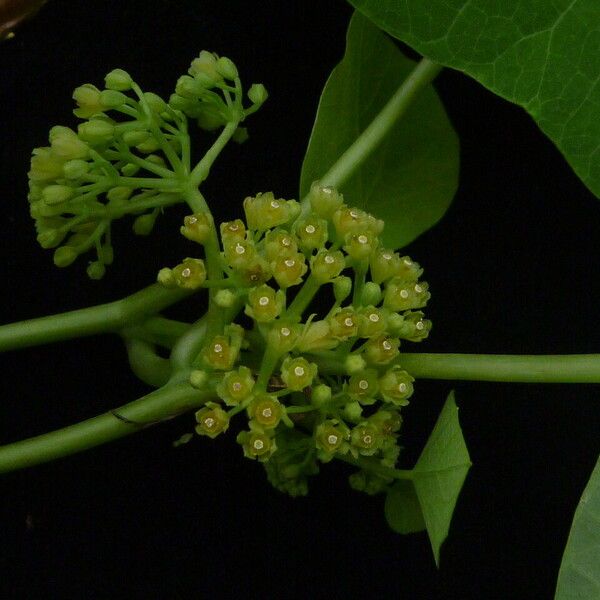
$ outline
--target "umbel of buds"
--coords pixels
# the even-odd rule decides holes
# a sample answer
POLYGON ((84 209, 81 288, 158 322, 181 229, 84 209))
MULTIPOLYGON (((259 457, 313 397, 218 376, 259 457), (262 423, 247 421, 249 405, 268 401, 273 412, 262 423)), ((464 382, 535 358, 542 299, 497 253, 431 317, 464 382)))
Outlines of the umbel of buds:
MULTIPOLYGON (((269 192, 244 199, 245 218, 222 223, 217 230, 209 215, 196 214, 186 217, 180 233, 204 247, 205 257, 185 259, 180 265, 160 271, 158 280, 166 286, 199 289, 207 287, 229 320, 209 329, 196 361, 191 383, 213 393, 214 399, 196 414, 198 434, 213 438, 227 431, 230 419, 238 415, 248 423, 236 437, 246 457, 263 462, 270 482, 277 488, 293 495, 306 494, 308 476, 317 473, 319 464, 340 458, 360 468, 350 479, 352 487, 374 494, 388 488, 400 451, 398 443, 403 411, 413 393, 414 378, 402 367, 401 343, 423 341, 432 327, 421 310, 430 298, 427 283, 420 280, 423 270, 413 260, 381 245, 382 221, 359 209, 347 206, 338 190, 314 183, 304 211, 296 201, 277 198, 269 192), (219 236, 219 247, 210 244, 219 236), (208 273, 204 263, 213 265, 208 273)), ((204 85, 228 77, 212 58, 204 54, 194 68, 204 85)))
MULTIPOLYGON (((223 127, 230 123, 238 124, 259 108, 268 96, 264 86, 254 83, 246 93, 251 106, 243 107, 243 91, 236 67, 231 60, 203 50, 192 62, 188 75, 181 77, 169 102, 154 93, 142 91, 127 72, 117 68, 106 75, 104 89, 88 83, 78 87, 72 92, 76 105, 73 114, 83 121, 75 128, 55 126, 49 132, 49 145, 33 149, 29 174, 29 210, 35 222, 38 242, 44 249, 54 249, 54 263, 60 267, 67 267, 80 255, 91 251, 97 254, 86 270, 91 278, 100 279, 113 259, 111 240, 111 222, 130 214, 133 218, 133 233, 144 236, 150 234, 161 211, 166 207, 186 200, 183 190, 190 187, 190 141, 188 133, 188 118, 194 119, 201 128, 211 130, 223 127)), ((183 224, 182 233, 190 239, 202 243, 209 226, 206 215, 190 215, 183 224)), ((232 138, 241 143, 247 136, 246 130, 238 127, 232 138)), ((197 284, 198 278, 189 279, 184 276, 179 279, 191 287, 197 284)))

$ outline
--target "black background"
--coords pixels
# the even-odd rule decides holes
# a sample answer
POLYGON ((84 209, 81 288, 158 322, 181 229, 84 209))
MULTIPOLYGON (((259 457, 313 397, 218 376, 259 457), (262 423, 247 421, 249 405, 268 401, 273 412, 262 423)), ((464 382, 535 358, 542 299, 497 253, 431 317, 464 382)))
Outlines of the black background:
MULTIPOLYGON (((405 420, 406 467, 417 457, 449 390, 455 388, 464 433, 474 465, 465 485, 437 571, 425 535, 399 537, 386 528, 382 501, 349 490, 344 466, 325 466, 305 499, 290 499, 270 488, 260 466, 244 459, 231 436, 175 448, 170 443, 192 427, 189 415, 101 448, 0 479, 0 590, 5 598, 206 598, 210 597, 423 598, 550 598, 575 507, 599 452, 600 401, 596 385, 530 385, 420 381, 405 420)), ((51 266, 51 255, 37 246, 26 202, 26 174, 31 147, 44 145, 51 124, 73 124, 71 90, 85 81, 101 85, 104 74, 114 67, 126 68, 143 87, 166 95, 197 52, 204 47, 234 58, 246 82, 263 81, 272 95, 262 111, 249 122, 251 139, 241 147, 229 147, 218 161, 204 190, 220 218, 237 217, 243 196, 270 189, 285 197, 296 197, 299 172, 321 88, 331 68, 342 56, 350 6, 340 0, 313 2, 100 1, 52 0, 36 18, 22 26, 14 39, 0 46, 1 218, 2 323, 114 300, 152 282, 158 269, 187 255, 191 247, 174 232, 184 210, 170 210, 151 239, 131 239, 127 223, 116 230, 116 262, 101 283, 86 279, 84 259, 63 272, 51 266)), ((461 140, 461 185, 445 220, 410 246, 408 253, 423 265, 434 296, 427 311, 435 327, 423 350, 445 352, 539 353, 597 352, 600 348, 597 314, 600 206, 528 116, 457 72, 445 71, 435 83, 461 140)), ((98 337, 1 355, 0 441, 7 442, 76 422, 142 395, 147 389, 128 372, 124 350, 116 337, 98 337)), ((187 308, 189 318, 201 310, 191 302, 187 308)))

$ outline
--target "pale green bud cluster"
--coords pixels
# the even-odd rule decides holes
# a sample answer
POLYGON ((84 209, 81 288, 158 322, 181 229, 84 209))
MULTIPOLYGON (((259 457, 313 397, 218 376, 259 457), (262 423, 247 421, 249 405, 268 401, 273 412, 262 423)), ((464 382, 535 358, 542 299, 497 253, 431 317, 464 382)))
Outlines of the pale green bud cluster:
MULTIPOLYGON (((398 437, 402 422, 401 411, 413 393, 414 378, 402 368, 401 340, 417 342, 427 337, 431 324, 420 310, 429 299, 428 284, 419 280, 423 270, 413 261, 381 246, 379 237, 384 223, 362 210, 346 206, 340 192, 314 184, 309 197, 310 209, 302 212, 297 201, 278 199, 270 192, 244 199, 245 218, 223 223, 217 228, 205 215, 192 215, 185 218, 181 234, 205 247, 220 234, 220 280, 202 280, 198 287, 218 288, 212 292, 220 307, 239 308, 247 325, 233 324, 208 337, 197 361, 222 410, 229 418, 244 412, 249 424, 237 437, 246 456, 264 462, 271 483, 294 495, 306 493, 306 477, 318 470, 317 463, 340 458, 393 469, 399 454, 398 437)), ((212 405, 197 429, 203 436, 226 431, 225 417, 212 405)), ((370 493, 383 490, 389 482, 385 477, 374 478, 371 472, 361 471, 352 477, 351 484, 370 493)), ((189 257, 178 268, 160 271, 159 282, 186 287, 181 270, 193 268, 189 257)), ((202 259, 195 259, 203 278, 207 276, 202 259)))
MULTIPOLYGON (((252 104, 245 109, 242 102, 242 89, 237 68, 233 62, 228 58, 204 50, 192 62, 187 74, 180 77, 177 82, 174 94, 170 96, 169 104, 172 108, 195 120, 200 128, 210 132, 221 127, 233 120, 243 121, 245 117, 259 109, 269 96, 263 84, 252 84, 246 95, 252 104), (235 94, 235 100, 231 99, 231 93, 235 94)), ((238 128, 233 139, 241 143, 248 137, 245 128, 238 128)))
MULTIPOLYGON (((49 145, 33 149, 29 174, 29 210, 35 222, 38 241, 43 248, 54 249, 54 263, 60 267, 69 266, 80 255, 92 251, 97 255, 88 267, 88 275, 95 279, 101 278, 112 259, 111 222, 126 215, 133 215, 133 233, 143 236, 151 234, 162 208, 184 201, 182 190, 186 187, 191 170, 187 117, 195 118, 201 127, 212 129, 225 126, 229 122, 239 122, 259 108, 268 96, 263 86, 254 83, 249 89, 250 107, 242 108, 243 92, 236 68, 230 59, 203 51, 192 63, 189 73, 178 81, 176 91, 169 103, 155 93, 142 91, 127 72, 117 68, 106 75, 104 89, 89 83, 77 87, 72 94, 76 105, 73 114, 83 121, 74 128, 56 125, 49 132, 49 145)), ((203 243, 213 223, 206 215, 190 215, 182 228, 182 233, 191 240, 203 243)), ((238 129, 233 138, 240 142, 246 131, 238 129)))

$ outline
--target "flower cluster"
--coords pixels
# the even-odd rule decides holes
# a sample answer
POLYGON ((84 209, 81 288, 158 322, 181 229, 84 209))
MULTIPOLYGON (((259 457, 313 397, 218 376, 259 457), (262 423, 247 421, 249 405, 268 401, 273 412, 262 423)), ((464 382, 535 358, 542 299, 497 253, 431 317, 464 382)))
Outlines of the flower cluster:
MULTIPOLYGON (((306 476, 316 472, 319 464, 338 458, 359 466, 359 472, 350 477, 351 486, 374 494, 388 486, 399 454, 398 437, 402 422, 401 411, 413 393, 413 377, 401 367, 400 341, 419 342, 428 336, 431 325, 421 310, 430 298, 427 283, 419 280, 422 270, 416 262, 380 245, 383 222, 360 209, 347 206, 337 190, 314 183, 305 208, 294 200, 277 199, 271 192, 244 199, 245 219, 220 224, 220 270, 207 273, 203 259, 188 259, 173 269, 163 269, 158 277, 165 285, 187 287, 210 287, 225 316, 243 313, 252 320, 252 328, 224 322, 217 330, 209 331, 191 379, 199 388, 214 390, 215 400, 197 412, 197 433, 213 437, 227 430, 231 417, 245 411, 249 426, 236 437, 246 456, 263 462, 272 485, 293 495, 306 493, 306 476)), ((187 216, 181 234, 203 245, 208 256, 207 240, 216 232, 211 217, 203 213, 187 216)))
MULTIPOLYGON (((30 212, 35 222, 38 241, 43 248, 54 249, 54 263, 60 267, 68 266, 80 255, 93 250, 97 258, 89 264, 87 271, 91 278, 100 279, 113 259, 111 240, 111 222, 126 215, 134 215, 133 230, 136 235, 150 235, 158 216, 165 207, 182 202, 192 174, 187 118, 194 117, 204 128, 213 129, 231 122, 238 123, 258 109, 267 96, 263 86, 254 84, 248 92, 252 105, 245 110, 242 105, 242 90, 235 66, 230 59, 202 51, 189 68, 190 75, 180 78, 175 95, 167 102, 156 94, 142 91, 129 74, 119 68, 106 75, 103 90, 89 83, 74 89, 75 115, 82 120, 75 130, 64 126, 53 127, 49 134, 49 146, 34 148, 28 175, 30 212), (233 88, 228 82, 235 78, 233 88)), ((233 138, 243 142, 243 130, 233 138)))

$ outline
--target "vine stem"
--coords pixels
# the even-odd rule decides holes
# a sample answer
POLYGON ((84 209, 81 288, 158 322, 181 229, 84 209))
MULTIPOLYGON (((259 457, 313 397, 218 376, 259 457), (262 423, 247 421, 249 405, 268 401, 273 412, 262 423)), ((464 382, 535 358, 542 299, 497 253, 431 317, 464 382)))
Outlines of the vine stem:
POLYGON ((410 374, 417 378, 527 383, 600 383, 600 354, 562 355, 498 355, 407 353, 401 355, 398 361, 410 374))
POLYGON ((101 333, 118 331, 131 324, 142 319, 146 315, 152 315, 190 295, 190 291, 179 289, 167 289, 158 284, 154 284, 120 300, 83 309, 8 324, 0 326, 0 351, 22 348, 101 333))
POLYGON ((179 384, 165 386, 121 407, 95 417, 61 429, 0 447, 0 474, 36 465, 79 452, 125 436, 161 421, 199 407, 212 397, 211 393, 198 391, 187 384, 179 384))
MULTIPOLYGON (((558 355, 498 355, 461 354, 414 353, 403 353, 389 365, 399 365, 416 378, 429 379, 460 380, 525 383, 600 383, 600 354, 558 355)), ((318 365, 320 371, 330 374, 345 374, 345 361, 333 354, 329 356, 310 356, 318 365)))
MULTIPOLYGON (((443 67, 427 58, 422 58, 421 60, 374 119, 326 173, 320 179, 320 184, 339 188, 371 154, 381 142, 400 117, 405 113, 415 96, 437 76, 443 67)), ((307 199, 303 199, 303 205, 307 205, 307 199)))

